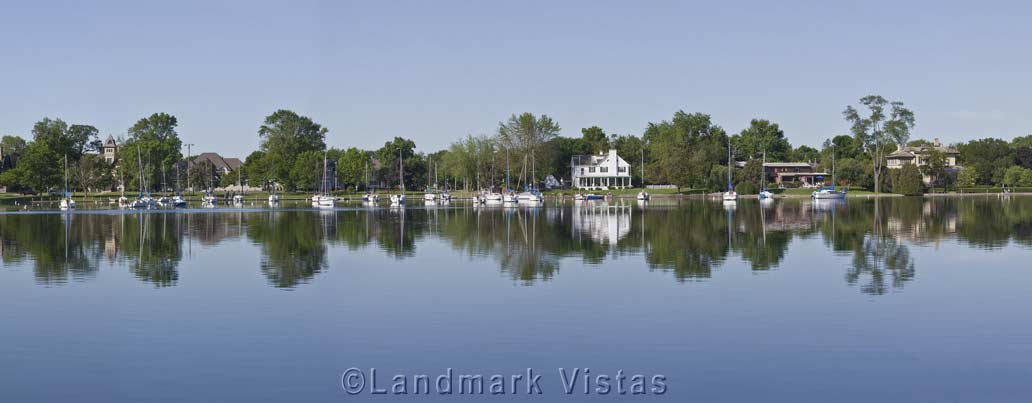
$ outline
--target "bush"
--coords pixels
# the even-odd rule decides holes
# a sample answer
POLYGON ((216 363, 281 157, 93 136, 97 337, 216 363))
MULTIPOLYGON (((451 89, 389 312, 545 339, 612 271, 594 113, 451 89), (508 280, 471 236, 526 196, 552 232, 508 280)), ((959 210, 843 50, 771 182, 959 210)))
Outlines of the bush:
POLYGON ((750 182, 742 182, 735 187, 735 191, 739 194, 754 194, 758 193, 756 187, 750 182))
POLYGON ((1010 187, 1032 187, 1032 170, 1017 166, 1012 166, 1005 171, 1004 180, 1004 184, 1010 187))
POLYGON ((958 187, 965 188, 971 188, 975 186, 977 178, 977 172, 970 168, 963 168, 957 175, 956 183, 958 187))
POLYGON ((905 195, 918 195, 923 193, 923 178, 917 166, 913 164, 907 164, 897 170, 899 172, 892 175, 892 192, 905 195))

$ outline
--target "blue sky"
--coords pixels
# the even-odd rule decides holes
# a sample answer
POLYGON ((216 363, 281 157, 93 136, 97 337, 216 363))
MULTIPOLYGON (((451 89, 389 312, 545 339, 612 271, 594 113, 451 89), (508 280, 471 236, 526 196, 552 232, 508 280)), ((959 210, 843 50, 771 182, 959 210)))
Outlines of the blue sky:
POLYGON ((1032 86, 1032 2, 852 2, 472 1, 264 2, 260 1, 72 2, 8 2, 0 13, 0 134, 28 135, 33 123, 45 116, 95 125, 105 134, 121 134, 139 118, 161 110, 178 116, 183 142, 198 144, 194 149, 242 157, 258 147, 257 129, 264 117, 278 108, 292 109, 328 127, 330 146, 376 148, 394 136, 409 137, 424 151, 439 149, 465 134, 493 134, 499 121, 522 111, 548 114, 559 122, 566 136, 579 136, 580 128, 598 124, 610 133, 640 134, 648 123, 670 118, 676 110, 708 113, 729 132, 741 131, 753 117, 779 122, 793 144, 812 144, 848 130, 840 111, 870 92, 905 102, 918 116, 914 137, 958 141, 987 136, 1006 138, 1032 133, 1029 97, 1032 86))

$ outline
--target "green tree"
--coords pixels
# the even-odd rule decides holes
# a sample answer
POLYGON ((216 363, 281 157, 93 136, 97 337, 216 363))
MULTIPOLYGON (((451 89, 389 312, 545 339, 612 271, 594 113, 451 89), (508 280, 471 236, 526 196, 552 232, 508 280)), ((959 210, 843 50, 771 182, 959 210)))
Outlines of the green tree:
POLYGON ((264 151, 256 150, 247 156, 241 169, 244 173, 244 177, 248 180, 247 184, 250 186, 260 187, 264 189, 268 189, 272 182, 270 160, 264 151))
POLYGON ((357 188, 367 186, 367 172, 372 170, 372 158, 368 152, 352 147, 343 152, 337 161, 337 175, 339 182, 346 186, 351 186, 357 188))
POLYGON ((858 140, 862 141, 872 158, 875 185, 874 189, 875 193, 879 193, 881 189, 880 176, 884 161, 886 148, 890 143, 905 144, 909 138, 910 131, 914 126, 915 119, 913 112, 906 108, 902 102, 890 102, 881 96, 871 95, 860 98, 860 103, 868 109, 868 114, 863 116, 852 106, 847 106, 843 113, 847 121, 852 124, 851 130, 858 140), (890 107, 889 111, 884 110, 886 106, 890 107))
POLYGON ((836 159, 836 175, 837 185, 848 186, 859 188, 869 188, 874 185, 872 178, 866 173, 864 165, 861 161, 852 158, 836 159))
POLYGON ((1022 145, 1014 148, 1014 164, 1015 164, 1024 168, 1028 168, 1032 169, 1032 148, 1022 145))
POLYGON ((1014 138, 1011 143, 1013 147, 1017 148, 1019 147, 1032 148, 1032 134, 1024 136, 1019 136, 1014 138))
POLYGON ((306 116, 301 116, 292 111, 280 109, 266 117, 258 132, 261 141, 260 150, 266 153, 269 159, 268 163, 274 171, 268 175, 276 180, 282 180, 289 189, 298 186, 307 186, 307 184, 292 183, 292 171, 298 158, 301 153, 313 151, 322 151, 326 149, 325 137, 328 130, 306 116))
POLYGON ((745 159, 757 158, 765 152, 767 161, 785 161, 790 155, 792 151, 792 146, 785 137, 784 133, 777 124, 764 119, 752 119, 748 128, 742 130, 732 141, 736 150, 745 159))
POLYGON ((582 139, 589 148, 590 149, 590 153, 595 154, 608 151, 610 147, 607 135, 603 130, 603 129, 597 126, 593 126, 591 127, 581 129, 582 139))
POLYGON ((800 145, 792 151, 790 159, 794 161, 801 162, 817 161, 820 157, 820 151, 812 147, 804 145, 800 145))
POLYGON ((68 127, 67 134, 70 149, 69 158, 73 159, 77 162, 86 152, 99 152, 102 148, 102 142, 99 137, 99 130, 93 126, 89 125, 75 124, 68 127))
POLYGON ((944 181, 947 175, 946 157, 942 152, 933 149, 926 157, 926 164, 920 167, 921 173, 931 178, 931 184, 934 186, 941 185, 944 181))
MULTIPOLYGON (((499 123, 498 136, 499 141, 502 146, 514 153, 513 158, 517 165, 528 175, 529 181, 536 184, 538 180, 536 166, 536 156, 547 142, 557 137, 561 129, 557 122, 546 115, 536 116, 532 113, 526 112, 519 115, 512 115, 507 121, 499 123), (530 163, 529 168, 524 162, 530 163)), ((542 174, 549 174, 554 172, 545 172, 542 174)))
POLYGON ((165 113, 155 113, 139 120, 128 130, 128 139, 122 143, 119 149, 119 164, 122 168, 128 181, 125 185, 131 188, 138 188, 141 184, 141 178, 147 184, 147 190, 154 190, 163 182, 163 173, 167 182, 167 174, 182 158, 181 150, 182 143, 176 130, 178 123, 176 117, 165 113), (142 170, 143 178, 139 177, 142 170), (141 170, 141 161, 143 165, 141 170))
POLYGON ((314 190, 318 189, 323 172, 324 152, 316 151, 306 151, 299 154, 294 163, 290 171, 290 181, 297 190, 314 190))
POLYGON ((923 187, 922 176, 918 167, 914 164, 905 164, 902 168, 898 169, 898 175, 895 176, 895 180, 892 184, 892 189, 894 193, 906 195, 915 195, 923 193, 923 187))
MULTIPOLYGON (((745 166, 740 170, 735 173, 735 181, 738 185, 747 184, 750 186, 744 189, 752 189, 752 192, 746 192, 743 194, 749 194, 756 193, 758 189, 761 189, 761 181, 763 173, 762 162, 761 160, 753 159, 746 162, 745 166)), ((742 193, 736 185, 736 192, 742 193)))
POLYGON ((388 185, 388 187, 396 187, 399 183, 399 178, 400 160, 404 160, 404 180, 406 189, 417 189, 423 174, 418 173, 419 169, 423 166, 422 159, 417 156, 415 152, 415 145, 414 141, 396 136, 391 142, 385 142, 384 146, 379 149, 375 152, 376 158, 380 164, 380 171, 379 175, 388 185))
POLYGON ((672 120, 658 123, 650 123, 643 135, 643 139, 648 145, 648 150, 651 157, 647 169, 654 179, 649 182, 672 184, 680 188, 688 188, 718 190, 724 187, 726 176, 721 179, 719 173, 727 174, 723 166, 727 161, 727 135, 721 127, 713 124, 709 115, 698 113, 689 114, 678 110, 672 120))
POLYGON ((1017 166, 1010 166, 1006 171, 1004 177, 1003 183, 1008 186, 1012 187, 1025 186, 1024 181, 1025 176, 1027 176, 1027 169, 1017 166))
POLYGON ((977 172, 974 168, 966 167, 961 169, 957 176, 957 186, 963 188, 968 188, 976 186, 978 176, 977 172))
POLYGON ((112 167, 102 156, 95 154, 84 154, 71 170, 70 175, 79 185, 80 189, 86 192, 97 191, 111 187, 112 181, 112 167))
POLYGON ((557 137, 545 143, 547 144, 543 148, 547 150, 546 157, 546 162, 547 170, 552 173, 558 178, 564 178, 568 182, 571 178, 571 160, 573 156, 591 154, 593 149, 581 138, 557 137))
POLYGON ((13 167, 16 164, 18 156, 23 152, 27 145, 26 140, 18 136, 10 135, 4 135, 0 141, 0 149, 5 160, 0 160, 0 170, 13 167))
POLYGON ((63 157, 42 142, 32 141, 25 149, 19 159, 16 170, 19 183, 38 192, 44 192, 61 183, 63 174, 63 166, 57 162, 63 157))
POLYGON ((1000 184, 1008 167, 1012 165, 1014 159, 1010 143, 999 139, 991 138, 982 138, 984 139, 973 140, 958 147, 960 154, 958 163, 968 169, 974 169, 976 184, 985 185, 1000 184))
MULTIPOLYGON (((642 182, 641 174, 642 158, 642 153, 645 148, 645 144, 641 137, 630 135, 624 135, 622 136, 612 136, 611 141, 612 147, 616 149, 619 156, 630 164, 630 172, 632 179, 636 186, 640 186, 642 182)), ((646 155, 645 159, 648 159, 648 155, 646 155)))

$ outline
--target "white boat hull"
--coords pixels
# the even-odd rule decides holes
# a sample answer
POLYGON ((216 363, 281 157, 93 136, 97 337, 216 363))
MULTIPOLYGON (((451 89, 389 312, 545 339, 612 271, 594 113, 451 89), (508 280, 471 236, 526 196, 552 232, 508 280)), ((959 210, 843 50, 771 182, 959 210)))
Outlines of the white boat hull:
POLYGON ((817 191, 812 193, 812 198, 820 200, 844 199, 846 195, 845 192, 825 190, 817 191))

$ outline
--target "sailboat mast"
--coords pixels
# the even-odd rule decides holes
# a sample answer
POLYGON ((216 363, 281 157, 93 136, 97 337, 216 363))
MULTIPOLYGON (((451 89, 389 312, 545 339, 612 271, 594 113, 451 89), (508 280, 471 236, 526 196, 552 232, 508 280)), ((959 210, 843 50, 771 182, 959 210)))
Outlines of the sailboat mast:
POLYGON ((729 192, 733 190, 732 181, 732 159, 733 161, 732 152, 730 137, 728 139, 728 157, 729 155, 728 164, 728 190, 729 192))
POLYGON ((399 177, 400 187, 403 194, 405 190, 404 177, 404 175, 403 154, 401 149, 399 147, 399 177))
POLYGON ((765 190, 765 181, 766 177, 765 168, 766 158, 765 160, 766 155, 766 151, 764 150, 763 152, 761 166, 761 190, 765 190))
POLYGON ((320 186, 320 190, 323 195, 327 194, 327 180, 328 160, 327 162, 328 151, 324 153, 323 172, 320 186))
POLYGON ((140 196, 142 197, 144 185, 143 182, 143 172, 142 155, 140 149, 139 144, 137 144, 138 158, 138 165, 140 173, 139 182, 138 184, 140 189, 140 196))
POLYGON ((644 147, 642 147, 641 152, 641 159, 640 164, 641 162, 641 179, 640 177, 642 189, 645 189, 644 176, 644 169, 645 165, 644 160, 644 147))
POLYGON ((65 198, 69 197, 68 196, 68 186, 67 165, 67 156, 65 153, 64 158, 64 182, 65 198))

